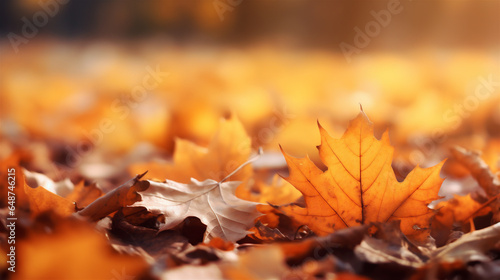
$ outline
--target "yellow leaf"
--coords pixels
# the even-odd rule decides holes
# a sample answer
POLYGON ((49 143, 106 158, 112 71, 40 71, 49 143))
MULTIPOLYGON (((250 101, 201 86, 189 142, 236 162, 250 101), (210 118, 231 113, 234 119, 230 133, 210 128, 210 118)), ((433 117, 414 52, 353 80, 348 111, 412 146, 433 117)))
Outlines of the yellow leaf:
MULTIPOLYGON (((175 145, 174 160, 174 164, 152 162, 132 165, 129 170, 133 175, 142 173, 149 170, 145 177, 149 179, 158 179, 162 181, 167 179, 183 183, 191 183, 190 179, 194 178, 201 181, 208 179, 212 179, 218 181, 224 178, 249 158, 251 150, 251 141, 240 121, 235 116, 227 120, 222 120, 219 129, 213 138, 208 148, 201 147, 189 141, 180 139, 176 139, 175 145)), ((231 181, 246 181, 250 176, 252 171, 250 166, 246 166, 241 170, 230 178, 231 181)))

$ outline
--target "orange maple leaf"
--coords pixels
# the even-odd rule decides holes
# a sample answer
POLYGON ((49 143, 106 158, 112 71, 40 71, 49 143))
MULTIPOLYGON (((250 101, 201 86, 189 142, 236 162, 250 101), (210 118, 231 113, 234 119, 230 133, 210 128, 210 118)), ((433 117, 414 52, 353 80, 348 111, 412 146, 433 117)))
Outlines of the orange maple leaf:
MULTIPOLYGON (((175 144, 175 150, 173 158, 174 164, 155 162, 134 164, 129 169, 130 174, 138 174, 148 170, 145 179, 158 179, 162 181, 167 179, 183 183, 190 183, 192 178, 202 181, 206 179, 220 180, 224 178, 249 158, 251 151, 251 140, 240 121, 234 116, 227 120, 222 120, 218 130, 212 139, 208 148, 199 146, 194 143, 187 140, 180 139, 176 139, 175 144)), ((251 176, 252 172, 251 166, 246 166, 236 174, 231 177, 231 181, 246 181, 251 176)))
POLYGON ((318 148, 321 159, 329 169, 323 172, 308 158, 296 159, 284 153, 291 174, 286 179, 302 193, 305 199, 305 208, 292 204, 279 208, 286 214, 292 217, 296 222, 306 225, 319 235, 326 235, 338 229, 374 222, 387 222, 400 219, 402 232, 415 241, 424 242, 430 233, 430 219, 435 213, 426 206, 431 202, 439 198, 438 191, 444 179, 440 178, 439 173, 443 162, 433 167, 424 169, 417 167, 409 174, 404 182, 398 182, 391 166, 393 151, 386 131, 379 141, 374 137, 372 124, 362 110, 357 117, 351 121, 347 130, 340 139, 334 139, 318 124, 321 136, 321 144, 318 148))

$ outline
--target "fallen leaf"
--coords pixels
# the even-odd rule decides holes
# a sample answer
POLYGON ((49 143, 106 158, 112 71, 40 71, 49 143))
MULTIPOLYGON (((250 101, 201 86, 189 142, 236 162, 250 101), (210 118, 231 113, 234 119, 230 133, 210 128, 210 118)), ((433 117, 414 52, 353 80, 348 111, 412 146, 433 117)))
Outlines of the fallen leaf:
POLYGON ((326 236, 307 238, 298 242, 287 242, 279 243, 278 245, 281 249, 286 257, 288 263, 299 264, 305 259, 310 257, 315 258, 319 258, 318 252, 321 250, 325 250, 331 254, 340 248, 353 249, 362 242, 369 229, 367 225, 364 225, 341 229, 326 236))
POLYGON ((145 191, 140 192, 141 201, 135 202, 132 207, 142 206, 153 213, 158 214, 163 214, 165 217, 165 223, 161 225, 160 231, 174 227, 190 216, 198 217, 207 227, 205 235, 205 241, 209 241, 212 237, 218 237, 235 242, 242 238, 247 234, 249 229, 254 225, 254 220, 261 215, 256 208, 257 203, 243 200, 236 197, 234 193, 240 182, 228 181, 230 182, 218 182, 209 179, 202 182, 192 179, 192 184, 185 184, 168 180, 163 183, 149 181, 150 187, 145 191))
POLYGON ((368 262, 373 263, 396 263, 403 266, 415 267, 415 268, 420 266, 424 263, 417 256, 406 248, 401 246, 396 246, 388 242, 368 236, 365 236, 365 239, 356 247, 354 251, 357 256, 361 259, 368 262))
POLYGON ((298 225, 288 216, 279 211, 276 206, 268 205, 257 205, 257 210, 265 215, 258 218, 256 224, 251 230, 253 233, 248 236, 252 238, 264 242, 286 241, 299 240, 307 237, 313 235, 312 231, 306 226, 302 226, 298 225))
POLYGON ((145 227, 132 225, 125 219, 120 210, 118 213, 113 216, 111 228, 110 232, 113 238, 118 238, 121 242, 125 242, 141 248, 150 255, 156 258, 161 256, 178 254, 191 246, 188 242, 187 238, 183 236, 177 231, 165 231, 158 233, 158 230, 145 227))
POLYGON ((82 180, 81 182, 75 185, 73 191, 65 198, 76 203, 76 208, 84 208, 97 199, 102 196, 103 192, 98 187, 96 183, 91 184, 86 186, 82 180))
POLYGON ((74 184, 67 178, 59 182, 55 182, 44 174, 33 172, 23 169, 23 174, 24 172, 26 182, 30 187, 35 188, 41 186, 45 189, 49 191, 62 197, 67 196, 74 188, 74 184))
MULTIPOLYGON (((477 181, 479 185, 486 193, 488 198, 492 199, 500 194, 500 178, 495 174, 492 171, 486 163, 481 158, 479 153, 472 151, 459 147, 454 147, 452 150, 452 155, 470 171, 473 178, 477 181)), ((493 217, 494 221, 500 221, 500 199, 494 199, 496 200, 491 202, 490 206, 493 212, 493 217)))
POLYGON ((472 261, 488 261, 492 259, 485 254, 492 249, 495 244, 500 241, 500 223, 497 223, 489 227, 471 232, 464 235, 456 241, 447 245, 437 249, 434 253, 435 254, 431 261, 438 262, 446 261, 445 262, 461 261, 465 263, 472 261))
POLYGON ((28 197, 30 208, 30 212, 33 217, 37 216, 41 213, 48 211, 52 211, 57 214, 61 216, 69 216, 75 212, 75 206, 71 201, 66 199, 51 192, 40 186, 35 188, 30 187, 25 182, 24 187, 24 191, 28 197))
POLYGON ((32 188, 42 187, 46 190, 68 201, 75 202, 77 208, 82 208, 86 206, 102 195, 102 192, 95 183, 87 186, 85 186, 83 181, 76 185, 75 185, 67 178, 59 182, 55 182, 44 174, 33 172, 23 169, 27 184, 32 188))
MULTIPOLYGON (((234 116, 227 120, 221 120, 219 128, 207 148, 199 146, 192 142, 182 139, 176 139, 175 144, 175 150, 172 164, 166 163, 151 162, 132 165, 129 169, 130 174, 138 174, 147 171, 146 179, 157 179, 160 181, 167 179, 182 183, 190 183, 192 178, 202 181, 208 179, 212 179, 218 181, 224 178, 249 158, 251 151, 251 142, 241 122, 234 116)), ((233 181, 246 181, 252 174, 251 166, 246 166, 239 172, 230 178, 233 181)))
POLYGON ((427 207, 429 203, 439 198, 438 192, 443 179, 438 175, 443 162, 433 167, 424 169, 417 167, 409 173, 404 182, 397 182, 391 164, 394 149, 390 146, 388 132, 384 133, 381 140, 377 140, 373 135, 373 126, 363 111, 351 123, 341 139, 334 139, 318 124, 321 136, 321 144, 318 148, 321 159, 329 169, 323 172, 307 158, 299 159, 294 158, 284 153, 289 167, 290 176, 286 179, 302 193, 305 199, 306 208, 295 205, 284 206, 279 209, 291 216, 299 223, 307 225, 316 233, 320 235, 325 235, 339 229, 372 222, 388 222, 394 220, 400 220, 403 233, 417 242, 425 242, 430 233, 430 219, 433 215, 433 211, 427 207))
POLYGON ((123 184, 120 187, 116 188, 105 195, 97 199, 80 211, 75 214, 86 217, 93 221, 99 220, 123 207, 131 205, 141 198, 137 192, 147 189, 149 185, 148 181, 142 181, 140 180, 144 174, 141 174, 123 184))
POLYGON ((444 234, 446 239, 451 231, 458 227, 464 231, 461 226, 471 221, 474 217, 488 214, 491 210, 489 206, 483 207, 484 205, 473 199, 470 194, 463 196, 454 195, 453 199, 439 202, 434 208, 438 210, 432 223, 433 232, 444 234))

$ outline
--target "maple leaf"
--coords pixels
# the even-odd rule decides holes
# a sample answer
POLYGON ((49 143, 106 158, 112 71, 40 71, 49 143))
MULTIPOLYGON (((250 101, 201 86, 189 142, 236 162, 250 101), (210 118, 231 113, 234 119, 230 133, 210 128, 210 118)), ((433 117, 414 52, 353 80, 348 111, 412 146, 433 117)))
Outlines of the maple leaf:
POLYGON ((424 169, 417 166, 413 171, 409 173, 404 182, 398 182, 391 166, 393 151, 386 130, 380 141, 374 137, 372 124, 362 110, 360 114, 350 122, 348 129, 340 139, 334 139, 318 124, 321 136, 321 144, 318 148, 321 159, 329 169, 323 172, 308 158, 296 159, 283 152, 289 168, 290 175, 286 179, 302 193, 305 199, 305 208, 293 204, 281 207, 282 211, 290 216, 299 223, 307 225, 315 232, 320 235, 326 235, 338 229, 373 222, 387 222, 400 219, 402 232, 409 237, 416 241, 424 242, 430 231, 429 226, 433 211, 427 207, 428 203, 439 198, 438 192, 443 179, 438 176, 443 162, 433 167, 424 169))
MULTIPOLYGON (((134 164, 129 169, 130 174, 134 175, 148 170, 146 177, 148 179, 156 178, 162 180, 168 178, 171 180, 183 183, 191 183, 191 177, 201 181, 207 179, 221 180, 249 158, 251 151, 251 141, 239 119, 234 116, 227 120, 221 120, 219 128, 209 144, 208 148, 199 146, 192 142, 182 139, 176 139, 175 144, 175 150, 173 158, 174 164, 155 162, 134 164)), ((247 166, 237 174, 230 180, 237 181, 245 181, 252 175, 251 166, 247 166)))
POLYGON ((262 214, 257 211, 256 207, 259 203, 252 202, 240 199, 235 195, 236 189, 242 182, 232 181, 225 182, 226 180, 254 159, 250 159, 219 182, 209 179, 200 182, 192 177, 191 184, 186 184, 168 180, 162 183, 160 182, 148 181, 150 185, 148 189, 139 193, 141 197, 141 201, 135 202, 131 207, 137 207, 142 206, 153 213, 163 214, 165 217, 165 223, 160 227, 160 231, 174 227, 190 216, 198 217, 207 227, 204 240, 209 241, 214 237, 218 237, 235 242, 242 238, 247 234, 249 229, 254 225, 254 220, 262 214))

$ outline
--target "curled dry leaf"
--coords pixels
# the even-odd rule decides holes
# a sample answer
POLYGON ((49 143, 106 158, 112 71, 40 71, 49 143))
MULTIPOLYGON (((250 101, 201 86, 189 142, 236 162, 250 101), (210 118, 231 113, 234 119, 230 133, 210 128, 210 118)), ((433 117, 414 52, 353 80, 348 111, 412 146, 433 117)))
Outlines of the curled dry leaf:
POLYGON ((435 251, 435 255, 431 260, 435 262, 446 262, 461 261, 465 263, 472 261, 489 261, 491 258, 484 254, 494 247, 494 245, 500 241, 500 223, 497 223, 489 227, 469 233, 464 235, 456 241, 440 248, 435 251))
POLYGON ((53 193, 63 197, 67 196, 74 188, 74 184, 67 178, 62 181, 55 182, 51 179, 45 175, 40 173, 35 172, 31 172, 23 168, 23 172, 25 176, 26 182, 30 187, 35 188, 41 186, 47 190, 53 193))
POLYGON ((377 140, 373 134, 373 126, 363 111, 350 123, 348 129, 340 139, 333 139, 320 125, 321 144, 318 148, 321 159, 329 169, 323 172, 309 158, 297 159, 284 153, 289 167, 290 176, 286 179, 301 192, 305 199, 306 208, 295 205, 284 206, 279 208, 285 213, 293 217, 297 222, 307 225, 316 233, 320 235, 325 235, 339 229, 372 222, 389 222, 395 220, 400 220, 403 233, 415 241, 425 242, 429 236, 430 228, 430 219, 435 213, 426 206, 431 202, 439 198, 438 193, 443 179, 438 175, 443 162, 433 167, 424 169, 417 167, 409 173, 404 182, 398 182, 391 166, 393 149, 390 145, 388 133, 384 133, 381 140, 377 140))
POLYGON ((439 202, 434 208, 438 210, 438 211, 434 217, 432 224, 432 234, 438 244, 443 244, 447 241, 452 230, 457 230, 466 231, 463 226, 468 223, 471 222, 474 217, 486 215, 491 211, 491 208, 487 205, 478 202, 472 198, 470 194, 463 196, 454 195, 453 199, 439 202))
POLYGON ((103 196, 102 196, 77 213, 77 215, 88 217, 90 220, 95 221, 99 220, 116 211, 123 207, 131 205, 140 199, 140 195, 136 192, 146 190, 149 186, 149 182, 140 180, 145 174, 145 172, 128 181, 124 184, 103 196))
MULTIPOLYGON (((459 147, 453 147, 452 152, 454 157, 469 170, 474 179, 478 182, 479 186, 484 190, 490 200, 491 199, 496 198, 500 193, 500 180, 498 176, 492 172, 488 165, 482 160, 479 153, 472 151, 459 147)), ((500 199, 494 199, 496 200, 491 202, 490 206, 493 212, 493 219, 498 222, 500 219, 500 199)))
POLYGON ((33 172, 23 169, 23 173, 26 181, 26 186, 24 190, 30 202, 30 208, 32 215, 36 215, 41 212, 49 210, 55 211, 57 213, 64 216, 74 212, 76 208, 81 208, 86 206, 102 195, 102 191, 98 188, 96 184, 85 186, 83 181, 76 185, 75 185, 68 179, 57 182, 55 182, 44 174, 33 172))
POLYGON ((354 251, 358 258, 371 263, 396 263, 403 266, 416 267, 414 268, 421 266, 423 263, 421 259, 412 252, 406 248, 402 246, 396 246, 384 240, 374 238, 369 236, 365 236, 365 239, 356 247, 354 251))

